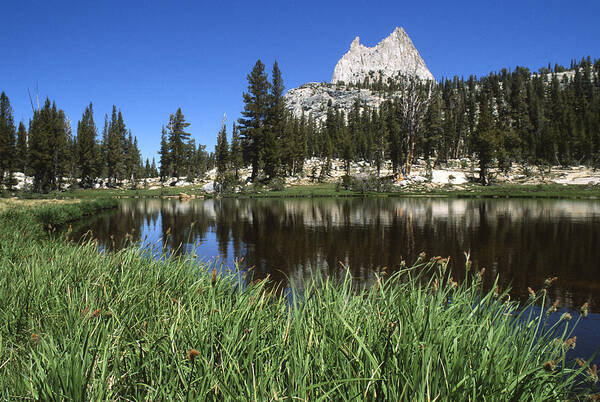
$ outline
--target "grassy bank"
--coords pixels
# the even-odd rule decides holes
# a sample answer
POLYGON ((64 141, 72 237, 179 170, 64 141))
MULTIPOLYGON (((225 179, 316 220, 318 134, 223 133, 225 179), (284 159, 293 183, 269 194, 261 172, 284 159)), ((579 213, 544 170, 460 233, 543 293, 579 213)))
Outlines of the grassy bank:
MULTIPOLYGON (((554 327, 545 327, 546 309, 537 315, 508 301, 507 294, 483 293, 476 273, 460 284, 453 282, 444 260, 423 261, 404 269, 367 289, 358 290, 349 276, 342 283, 316 278, 286 298, 277 297, 266 280, 242 286, 235 277, 216 277, 210 267, 180 259, 150 260, 133 248, 116 253, 102 252, 92 243, 77 245, 48 237, 43 229, 110 205, 102 201, 28 208, 10 208, 0 214, 0 397, 5 400, 28 398, 43 400, 112 400, 227 399, 232 400, 299 399, 471 400, 553 400, 580 397, 590 394, 592 375, 564 360, 566 351, 575 345, 569 336, 574 324, 566 317, 554 327)), ((546 291, 540 291, 531 302, 541 303, 546 291)))
MULTIPOLYGON (((476 184, 471 184, 459 186, 446 186, 427 188, 421 185, 417 185, 386 192, 364 191, 356 191, 331 183, 314 183, 316 184, 292 186, 274 190, 267 187, 243 191, 239 193, 219 195, 223 197, 248 198, 282 198, 323 197, 374 196, 444 197, 467 198, 521 198, 576 199, 600 199, 600 186, 586 185, 571 185, 549 184, 531 185, 509 184, 483 186, 476 184)), ((55 198, 62 199, 92 199, 130 197, 173 197, 183 193, 194 196, 214 197, 216 194, 207 194, 202 191, 200 186, 190 186, 186 187, 165 187, 157 189, 78 189, 48 194, 39 194, 23 193, 18 195, 22 198, 39 199, 55 198)))

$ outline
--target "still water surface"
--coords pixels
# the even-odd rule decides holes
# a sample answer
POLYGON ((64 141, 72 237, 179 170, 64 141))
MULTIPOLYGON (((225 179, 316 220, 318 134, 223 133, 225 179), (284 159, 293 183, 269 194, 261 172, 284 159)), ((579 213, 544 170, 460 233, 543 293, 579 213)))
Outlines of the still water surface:
MULTIPOLYGON (((122 201, 119 209, 84 220, 74 225, 72 237, 78 239, 89 231, 105 247, 115 249, 122 247, 127 236, 159 250, 164 246, 186 253, 194 253, 207 260, 219 259, 233 268, 235 261, 243 258, 243 268, 253 266, 260 277, 269 274, 273 280, 301 282, 317 269, 331 276, 342 276, 346 266, 358 278, 368 284, 384 266, 393 271, 403 259, 410 264, 423 252, 430 256, 450 256, 456 279, 464 274, 465 252, 470 252, 473 269, 485 268, 486 283, 490 284, 498 275, 502 287, 511 286, 514 297, 527 298, 527 288, 540 289, 545 278, 557 276, 559 280, 549 292, 551 300, 558 298, 563 309, 577 310, 584 302, 590 303, 592 312, 600 313, 600 200, 548 200, 380 198, 321 198, 316 199, 255 199, 191 200, 131 199, 122 201)), ((600 314, 593 314, 579 325, 578 352, 593 351, 600 343, 600 314)))

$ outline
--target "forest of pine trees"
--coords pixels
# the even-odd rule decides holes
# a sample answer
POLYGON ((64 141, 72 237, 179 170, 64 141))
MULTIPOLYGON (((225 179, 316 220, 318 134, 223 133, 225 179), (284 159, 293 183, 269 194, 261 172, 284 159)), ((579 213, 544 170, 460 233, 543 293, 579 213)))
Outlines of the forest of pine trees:
MULTIPOLYGON (((252 167, 252 181, 260 171, 268 178, 299 173, 306 158, 319 157, 323 159, 323 171, 327 172, 333 158, 343 159, 347 170, 352 161, 368 161, 379 171, 384 161, 391 160, 394 172, 408 174, 414 159, 423 158, 438 166, 450 159, 469 158, 479 161, 482 183, 487 183, 486 172, 492 164, 506 171, 515 163, 543 166, 550 165, 570 166, 584 164, 600 169, 600 60, 591 61, 589 57, 577 62, 573 61, 569 69, 561 66, 546 67, 533 74, 526 68, 518 67, 513 71, 504 70, 479 78, 472 76, 467 79, 456 77, 435 83, 400 77, 383 84, 382 80, 354 85, 384 94, 387 99, 378 109, 369 108, 357 99, 352 108, 346 111, 335 108, 329 102, 325 120, 318 123, 309 116, 293 117, 283 105, 283 83, 278 66, 274 64, 270 83, 263 64, 259 59, 248 76, 248 90, 242 95, 245 106, 232 140, 232 157, 225 156, 234 170, 239 170, 240 148, 244 165, 252 167)), ((218 155, 227 155, 220 148, 218 155)))
POLYGON ((189 181, 201 177, 216 165, 220 177, 230 172, 237 181, 244 166, 251 167, 251 181, 301 174, 307 158, 320 157, 322 162, 321 174, 327 174, 334 158, 342 159, 348 172, 352 161, 367 161, 380 170, 385 161, 391 160, 394 172, 407 175, 416 158, 426 158, 434 167, 451 159, 469 158, 479 163, 482 183, 487 183, 486 172, 492 165, 506 171, 515 163, 543 166, 550 165, 567 166, 585 164, 596 169, 600 167, 600 60, 592 61, 589 57, 577 62, 573 61, 568 69, 559 65, 545 67, 534 73, 522 67, 478 77, 443 79, 437 83, 399 77, 384 83, 381 79, 350 86, 370 89, 384 95, 387 100, 377 109, 369 108, 358 99, 350 110, 340 110, 329 103, 324 121, 318 122, 311 115, 292 116, 285 105, 283 77, 277 63, 273 64, 269 80, 265 65, 259 59, 248 76, 248 89, 243 94, 244 108, 228 139, 225 120, 219 132, 215 152, 207 152, 205 145, 196 145, 180 108, 172 115, 162 130, 159 167, 154 160, 142 160, 136 138, 126 126, 121 111, 114 105, 110 116, 105 116, 100 138, 94 118, 93 105, 88 105, 73 132, 67 115, 47 98, 42 108, 36 109, 27 126, 23 121, 16 125, 8 96, 3 91, 0 95, 0 187, 11 189, 15 184, 14 174, 19 171, 33 178, 32 191, 46 192, 63 188, 67 183, 89 188, 102 180, 106 186, 117 186, 126 181, 134 184, 145 178, 160 176, 161 180, 184 177, 189 181))
POLYGON ((105 116, 102 138, 98 138, 98 131, 94 120, 93 105, 89 104, 77 124, 76 133, 72 132, 70 121, 64 112, 48 99, 41 108, 35 109, 27 129, 24 123, 20 122, 17 131, 13 120, 13 112, 6 94, 2 93, 0 97, 0 179, 5 188, 10 188, 16 184, 13 173, 20 172, 32 177, 33 181, 31 190, 37 192, 47 192, 64 188, 68 184, 78 182, 80 187, 87 188, 91 187, 101 178, 106 178, 106 185, 117 186, 125 180, 136 183, 144 178, 157 176, 156 165, 147 161, 144 167, 136 138, 127 129, 121 112, 114 105, 111 117, 105 116))

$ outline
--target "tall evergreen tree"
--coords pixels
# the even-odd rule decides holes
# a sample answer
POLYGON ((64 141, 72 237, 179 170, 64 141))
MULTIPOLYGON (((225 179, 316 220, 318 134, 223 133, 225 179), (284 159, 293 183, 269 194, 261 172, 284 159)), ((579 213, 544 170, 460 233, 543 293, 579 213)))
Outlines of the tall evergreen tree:
POLYGON ((489 100, 486 93, 484 92, 481 97, 479 105, 479 118, 476 129, 474 141, 475 151, 478 157, 480 170, 479 174, 481 183, 485 185, 488 184, 487 172, 490 164, 495 156, 497 144, 498 146, 497 132, 495 128, 494 119, 490 109, 489 100))
POLYGON ((265 65, 258 59, 251 72, 247 77, 248 81, 248 92, 243 93, 244 109, 242 112, 242 117, 238 120, 240 127, 240 133, 243 139, 243 146, 245 157, 252 167, 251 180, 254 181, 258 173, 263 160, 264 134, 268 116, 270 100, 269 94, 270 84, 267 79, 265 71, 265 65))
POLYGON ((28 135, 27 130, 24 123, 21 121, 18 128, 17 135, 17 140, 16 159, 17 161, 16 166, 16 170, 23 173, 27 175, 29 173, 28 164, 28 135))
POLYGON ((34 178, 33 183, 34 190, 38 192, 46 192, 60 188, 63 179, 68 170, 69 153, 68 144, 68 126, 64 112, 58 109, 55 104, 46 99, 44 106, 40 110, 36 110, 30 123, 29 134, 29 161, 34 178))
POLYGON ((223 119, 221 130, 219 132, 217 138, 217 143, 215 149, 216 160, 217 166, 217 171, 219 175, 223 175, 227 171, 229 160, 229 148, 227 138, 225 119, 223 119))
POLYGON ((279 174, 282 152, 281 142, 284 136, 285 124, 285 101, 283 97, 284 87, 282 75, 277 62, 275 61, 273 66, 272 75, 272 83, 270 87, 268 112, 267 123, 264 133, 263 155, 264 159, 264 168, 265 172, 269 178, 274 178, 279 174))
POLYGON ((243 166, 243 159, 241 143, 239 135, 239 130, 235 122, 233 125, 232 134, 231 149, 230 156, 232 168, 235 173, 236 179, 239 179, 239 171, 243 166))
POLYGON ((77 161, 80 173, 81 185, 84 187, 90 187, 97 176, 97 145, 96 140, 97 132, 93 116, 93 107, 91 102, 86 108, 81 119, 78 123, 77 132, 77 161))
POLYGON ((175 114, 170 116, 170 120, 168 126, 167 126, 169 134, 170 160, 172 168, 172 173, 174 177, 178 178, 187 170, 186 159, 186 146, 190 136, 191 135, 184 130, 191 124, 186 122, 180 107, 178 108, 175 114))
POLYGON ((124 178, 124 156, 123 147, 126 131, 121 112, 113 105, 110 122, 108 126, 108 131, 106 151, 106 160, 108 184, 113 186, 124 178))
POLYGON ((171 170, 170 153, 166 130, 163 125, 161 135, 161 140, 159 153, 160 157, 159 161, 160 165, 160 178, 163 182, 167 177, 171 177, 171 170))
POLYGON ((16 146, 15 142, 16 132, 14 123, 13 114, 9 99, 3 91, 0 95, 0 185, 5 185, 10 188, 13 184, 13 175, 15 166, 16 146))

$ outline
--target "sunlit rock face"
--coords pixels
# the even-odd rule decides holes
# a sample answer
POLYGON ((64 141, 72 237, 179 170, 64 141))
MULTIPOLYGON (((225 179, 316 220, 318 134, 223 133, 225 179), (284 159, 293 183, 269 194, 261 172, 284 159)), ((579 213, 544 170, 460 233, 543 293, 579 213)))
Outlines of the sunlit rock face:
POLYGON ((323 121, 326 116, 328 102, 346 113, 350 110, 353 104, 358 100, 362 106, 376 109, 387 99, 396 95, 385 91, 377 91, 366 88, 358 88, 357 84, 364 84, 366 77, 370 83, 375 83, 381 77, 385 84, 388 78, 396 78, 400 76, 414 76, 424 80, 434 80, 433 76, 427 68, 419 53, 406 33, 402 28, 396 28, 391 34, 374 47, 368 47, 361 45, 358 36, 352 43, 349 51, 337 62, 331 83, 308 83, 296 88, 290 89, 285 96, 287 108, 298 118, 304 114, 305 117, 311 116, 317 121, 323 121))
POLYGON ((345 85, 318 83, 309 83, 288 91, 285 96, 287 108, 291 111, 294 116, 299 117, 303 114, 307 117, 310 115, 317 121, 323 121, 326 117, 328 101, 331 101, 333 108, 337 107, 341 110, 347 113, 358 98, 361 104, 371 108, 378 108, 385 99, 385 95, 368 89, 359 89, 345 85))
POLYGON ((359 37, 354 38, 349 51, 337 62, 331 82, 336 83, 341 81, 347 83, 363 83, 365 78, 378 79, 380 74, 384 82, 389 78, 393 78, 399 75, 415 76, 425 80, 434 80, 433 76, 408 35, 403 28, 396 28, 393 32, 374 47, 366 47, 360 43, 359 37))

